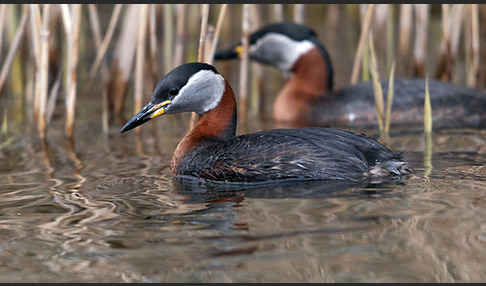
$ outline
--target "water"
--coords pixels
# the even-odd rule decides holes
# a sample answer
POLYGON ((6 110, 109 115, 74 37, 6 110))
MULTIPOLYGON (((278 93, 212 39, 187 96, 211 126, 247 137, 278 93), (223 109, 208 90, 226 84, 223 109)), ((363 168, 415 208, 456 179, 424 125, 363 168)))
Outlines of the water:
MULTIPOLYGON (((0 190, 0 280, 20 282, 48 281, 65 282, 71 281, 220 282, 311 281, 315 282, 376 281, 481 281, 486 279, 486 272, 483 266, 486 262, 486 180, 484 136, 480 130, 455 130, 439 131, 433 135, 432 153, 424 155, 426 141, 422 133, 397 130, 390 140, 391 147, 402 152, 416 172, 403 183, 368 187, 319 182, 242 190, 224 191, 210 186, 174 181, 167 170, 171 153, 185 129, 184 124, 176 125, 177 119, 158 120, 159 136, 153 137, 150 124, 143 129, 142 140, 137 140, 134 132, 119 136, 116 125, 109 136, 102 136, 99 120, 92 116, 79 118, 75 142, 71 144, 63 138, 61 120, 53 122, 47 143, 43 144, 27 131, 14 133, 1 145, 0 190)), ((80 104, 91 104, 82 100, 80 104)))
MULTIPOLYGON (((18 100, 8 96, 0 97, 0 110, 8 110, 9 133, 0 140, 0 282, 330 282, 477 282, 486 280, 486 155, 484 131, 467 129, 436 131, 428 144, 421 132, 392 129, 391 147, 404 153, 415 173, 402 183, 370 186, 351 186, 339 183, 317 182, 238 190, 227 190, 193 183, 174 181, 168 170, 172 152, 187 128, 187 117, 167 117, 144 125, 141 140, 132 132, 120 135, 115 125, 108 136, 102 135, 100 119, 100 98, 97 93, 84 91, 78 98, 75 142, 66 141, 63 136, 63 103, 59 103, 45 144, 38 140, 28 111, 19 112, 18 100)), ((240 133, 271 128, 270 122, 252 118, 249 125, 240 127, 240 133)), ((341 62, 336 67, 338 87, 346 82, 351 66, 341 62)), ((268 81, 267 92, 271 94, 278 90, 279 81, 268 81)), ((355 46, 345 49, 329 48, 346 54, 355 46)), ((278 77, 274 70, 266 69, 270 77, 278 77)), ((366 130, 370 135, 376 130, 366 130)))

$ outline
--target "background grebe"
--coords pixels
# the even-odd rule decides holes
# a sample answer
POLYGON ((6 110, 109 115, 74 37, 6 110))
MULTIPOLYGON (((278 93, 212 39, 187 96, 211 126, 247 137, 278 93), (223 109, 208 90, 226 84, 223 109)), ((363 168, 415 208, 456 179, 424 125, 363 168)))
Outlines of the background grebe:
MULTIPOLYGON (((273 106, 273 118, 279 122, 292 122, 299 126, 363 126, 376 124, 376 111, 371 80, 335 91, 333 89, 333 70, 330 56, 314 31, 306 26, 290 22, 280 22, 268 25, 251 34, 249 56, 252 60, 275 67, 282 71, 291 75, 282 88, 273 106)), ((429 80, 429 89, 433 114, 434 128, 449 127, 478 127, 485 124, 486 94, 474 89, 459 86, 435 80, 429 80)), ((422 125, 425 88, 425 79, 394 79, 394 98, 391 119, 391 123, 407 125, 415 124, 422 125)), ((218 51, 215 55, 215 60, 237 59, 240 50, 239 43, 226 50, 218 51)), ((388 81, 381 81, 385 94, 388 89, 388 81)))
POLYGON ((122 133, 142 124, 160 115, 184 112, 197 112, 201 116, 195 127, 184 137, 175 150, 171 164, 172 173, 179 176, 190 176, 215 181, 238 182, 259 182, 289 180, 322 180, 327 179, 360 182, 367 178, 394 176, 399 177, 410 172, 407 163, 402 160, 400 155, 393 152, 375 140, 366 136, 338 129, 323 128, 277 129, 236 136, 236 101, 231 87, 212 65, 201 63, 188 63, 180 66, 171 71, 159 82, 149 103, 121 128, 122 133))

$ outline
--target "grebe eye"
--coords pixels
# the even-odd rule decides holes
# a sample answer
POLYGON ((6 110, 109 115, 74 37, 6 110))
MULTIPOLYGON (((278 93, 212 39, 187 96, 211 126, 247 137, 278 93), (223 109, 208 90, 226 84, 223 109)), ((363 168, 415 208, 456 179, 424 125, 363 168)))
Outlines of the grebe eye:
POLYGON ((173 95, 173 96, 177 95, 179 90, 177 88, 173 88, 169 90, 169 95, 173 95))

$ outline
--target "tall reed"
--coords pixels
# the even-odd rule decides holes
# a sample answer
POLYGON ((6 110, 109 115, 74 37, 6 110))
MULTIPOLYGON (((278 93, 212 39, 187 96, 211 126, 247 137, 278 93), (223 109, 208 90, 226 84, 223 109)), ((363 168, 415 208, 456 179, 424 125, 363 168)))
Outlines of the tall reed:
POLYGON ((380 134, 383 135, 384 129, 384 122, 383 124, 384 116, 384 111, 383 94, 382 87, 380 83, 379 75, 377 65, 374 46, 372 33, 370 34, 368 44, 369 42, 370 60, 370 71, 373 84, 374 96, 377 115, 377 120, 379 128, 380 134))
MULTIPOLYGON (((205 52, 204 44, 205 46, 206 40, 207 26, 209 14, 209 4, 202 4, 201 7, 201 29, 199 41, 198 54, 198 62, 203 62, 205 59, 204 50, 205 52)), ((197 114, 193 112, 191 115, 191 117, 189 129, 192 129, 195 125, 198 119, 198 115, 197 114)))
POLYGON ((395 66, 395 62, 393 62, 391 66, 389 78, 388 83, 388 92, 386 106, 385 124, 384 129, 385 136, 389 136, 389 133, 391 121, 391 114, 394 95, 394 78, 395 66))
POLYGON ((272 6, 273 21, 275 22, 279 22, 284 20, 283 4, 271 4, 272 6))
MULTIPOLYGON (((66 116, 65 133, 68 138, 73 138, 74 126, 77 83, 77 67, 78 61, 79 41, 81 18, 81 4, 72 4, 71 14, 72 24, 70 28, 70 33, 66 35, 68 43, 67 44, 67 58, 66 91, 66 116)), ((62 12, 67 13, 67 8, 62 12)), ((65 17, 70 17, 66 14, 65 17)))
POLYGON ((0 4, 0 55, 1 57, 3 42, 3 34, 4 26, 6 19, 5 14, 7 9, 7 4, 0 4))
POLYGON ((293 5, 294 11, 294 22, 301 24, 304 24, 305 20, 305 5, 303 4, 295 4, 293 5))
MULTIPOLYGON (((105 134, 107 134, 109 130, 109 121, 108 98, 108 93, 107 89, 108 79, 108 68, 105 61, 101 60, 102 85, 102 129, 105 134)), ((90 24, 91 28, 94 39, 95 46, 98 51, 101 47, 102 43, 101 31, 97 9, 95 4, 90 4, 88 5, 90 24)))
POLYGON ((136 42, 138 29, 139 5, 129 5, 125 10, 119 35, 117 41, 111 65, 110 78, 108 82, 108 103, 109 109, 115 119, 123 122, 123 117, 122 113, 125 101, 128 82, 132 73, 132 66, 136 48, 136 42))
POLYGON ((108 48, 116 26, 121 11, 122 5, 123 4, 116 4, 113 10, 113 11, 107 31, 98 51, 95 61, 90 70, 90 77, 94 77, 105 54, 108 48))
MULTIPOLYGON (((186 4, 177 4, 177 15, 176 30, 175 45, 174 66, 178 66, 182 64, 184 59, 184 48, 185 32, 186 4)), ((228 4, 224 4, 222 5, 226 5, 228 4)))
POLYGON ((364 50, 370 29, 371 24, 375 7, 374 4, 369 4, 367 10, 361 32, 358 48, 356 52, 355 58, 353 66, 351 80, 351 84, 357 84, 359 72, 364 50))
POLYGON ((433 151, 432 130, 432 110, 430 100, 429 87, 428 78, 426 78, 425 85, 424 113, 424 132, 425 140, 424 161, 424 165, 425 169, 424 172, 424 176, 428 181, 428 177, 432 170, 432 155, 433 151))
POLYGON ((414 72, 415 76, 419 77, 423 77, 425 73, 425 69, 424 62, 426 56, 427 46, 427 36, 429 17, 429 4, 413 4, 416 16, 416 30, 415 34, 416 36, 414 46, 414 72))
POLYGON ((401 57, 404 57, 408 55, 410 44, 410 37, 412 25, 412 4, 400 4, 399 6, 400 12, 399 32, 400 30, 399 37, 399 52, 401 57))
MULTIPOLYGON (((262 117, 264 112, 263 95, 264 80, 263 77, 263 66, 255 62, 251 62, 251 82, 252 86, 251 91, 251 110, 253 115, 258 114, 262 117)), ((261 14, 256 4, 251 4, 251 30, 252 32, 260 28, 261 24, 261 14)))
POLYGON ((475 87, 477 79, 479 67, 479 55, 480 51, 479 46, 479 19, 478 4, 468 4, 469 8, 471 22, 470 20, 469 38, 470 38, 469 52, 466 57, 471 59, 468 62, 468 64, 467 75, 466 79, 467 85, 471 87, 475 87))
MULTIPOLYGON (((135 114, 142 109, 143 95, 144 66, 145 56, 145 48, 146 36, 148 13, 148 4, 141 4, 139 11, 139 23, 138 27, 139 29, 138 34, 136 56, 135 80, 134 105, 134 114, 135 114)), ((135 133, 140 134, 140 130, 141 129, 137 128, 135 133)))
POLYGON ((424 132, 430 134, 432 131, 432 111, 430 99, 429 88, 429 83, 428 78, 426 78, 425 85, 425 90, 424 109, 424 132))
MULTIPOLYGON (((4 85, 12 63, 22 39, 25 30, 26 24, 28 17, 27 18, 28 13, 26 10, 25 5, 24 7, 21 20, 9 49, 8 53, 2 67, 0 74, 0 96, 2 93, 2 89, 4 85)), ((0 8, 5 9, 6 5, 1 3, 0 8)), ((0 34, 0 42, 1 40, 1 32, 0 34)), ((1 43, 0 48, 1 50, 1 43)))
POLYGON ((220 10, 217 23, 213 41, 211 46, 211 50, 210 51, 207 59, 208 63, 212 64, 213 62, 214 55, 217 47, 219 36, 223 25, 223 21, 226 13, 227 5, 229 4, 222 4, 220 10))
MULTIPOLYGON (((163 6, 164 24, 163 29, 164 27, 164 35, 163 39, 164 43, 163 45, 164 49, 163 58, 163 65, 165 73, 169 72, 173 67, 173 57, 174 53, 173 40, 173 13, 172 4, 164 4, 163 6)), ((208 3, 204 5, 209 5, 208 3)))
POLYGON ((250 25, 250 4, 243 4, 242 19, 242 36, 241 40, 242 46, 241 58, 240 67, 240 75, 239 98, 239 108, 238 112, 240 116, 241 122, 246 122, 246 109, 248 88, 248 67, 249 63, 248 54, 249 43, 250 25))
POLYGON ((39 111, 37 124, 39 135, 42 139, 46 137, 46 107, 48 88, 48 74, 49 52, 48 54, 49 43, 48 39, 49 33, 48 28, 49 16, 49 12, 50 4, 44 4, 42 15, 42 25, 39 36, 40 42, 40 62, 38 84, 38 92, 36 95, 39 99, 39 111))

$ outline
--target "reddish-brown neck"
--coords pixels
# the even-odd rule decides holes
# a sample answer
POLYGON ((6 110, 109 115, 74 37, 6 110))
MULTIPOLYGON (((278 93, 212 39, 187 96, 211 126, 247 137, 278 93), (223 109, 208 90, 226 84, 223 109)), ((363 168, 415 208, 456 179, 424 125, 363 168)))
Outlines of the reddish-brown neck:
POLYGON ((289 122, 293 123, 306 124, 308 120, 312 103, 314 99, 321 96, 330 90, 329 84, 327 80, 328 74, 326 63, 318 48, 314 47, 308 52, 302 55, 297 61, 292 68, 293 75, 285 84, 274 104, 273 111, 273 117, 278 122, 289 122))
POLYGON ((309 51, 301 56, 299 58, 293 66, 291 70, 293 75, 286 84, 291 84, 303 91, 309 94, 314 94, 319 96, 328 91, 330 88, 327 80, 329 76, 326 63, 321 53, 316 46, 309 51))
POLYGON ((236 114, 236 103, 234 94, 230 85, 225 80, 225 91, 218 105, 213 109, 203 114, 199 119, 195 127, 191 130, 186 135, 179 143, 173 155, 171 166, 171 171, 175 173, 180 162, 184 155, 207 140, 226 140, 235 136, 236 130, 237 115, 236 114))

